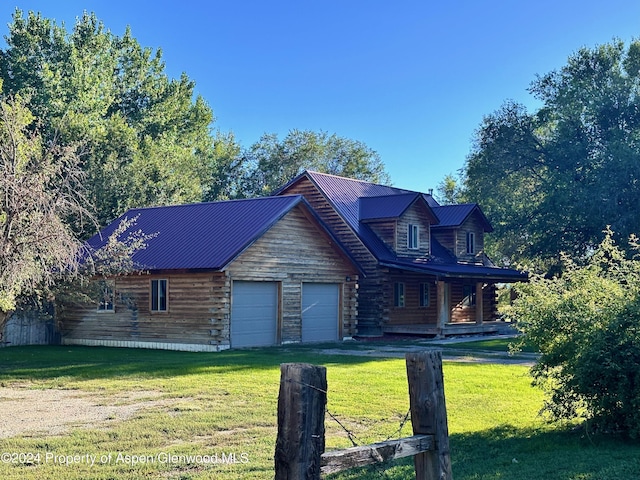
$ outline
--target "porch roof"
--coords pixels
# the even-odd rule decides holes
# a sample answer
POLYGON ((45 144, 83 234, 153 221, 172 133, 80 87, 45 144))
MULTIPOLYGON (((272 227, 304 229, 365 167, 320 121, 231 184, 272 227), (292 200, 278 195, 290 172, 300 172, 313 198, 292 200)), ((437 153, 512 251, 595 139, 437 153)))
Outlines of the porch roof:
POLYGON ((395 261, 381 261, 380 265, 401 270, 435 276, 442 279, 453 278, 475 278, 507 283, 523 281, 527 280, 529 274, 513 269, 470 264, 454 263, 456 264, 440 264, 432 262, 424 262, 397 260, 395 261))

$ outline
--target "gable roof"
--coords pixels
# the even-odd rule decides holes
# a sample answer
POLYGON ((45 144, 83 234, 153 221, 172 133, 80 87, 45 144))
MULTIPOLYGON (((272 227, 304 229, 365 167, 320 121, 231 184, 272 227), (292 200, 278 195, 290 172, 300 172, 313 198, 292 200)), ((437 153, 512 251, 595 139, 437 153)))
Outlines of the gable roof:
POLYGON ((437 223, 438 219, 422 194, 417 192, 412 192, 408 193, 400 193, 396 195, 392 195, 369 197, 359 197, 358 213, 359 221, 392 219, 401 217, 410 207, 416 203, 422 204, 427 211, 433 223, 437 223))
POLYGON ((472 214, 476 214, 479 216, 485 232, 489 232, 493 231, 493 228, 484 214, 478 205, 473 203, 474 204, 462 204, 439 206, 434 208, 434 212, 438 217, 440 221, 434 228, 443 228, 461 226, 472 214))
POLYGON ((138 217, 132 229, 141 231, 146 234, 157 234, 154 238, 150 239, 146 248, 138 251, 133 255, 133 260, 140 270, 224 270, 233 260, 250 246, 277 222, 296 206, 302 206, 317 220, 320 228, 324 229, 338 247, 350 260, 351 257, 316 215, 302 196, 298 195, 285 195, 287 196, 190 204, 131 209, 87 241, 90 248, 97 249, 103 246, 120 223, 120 219, 138 217))
POLYGON ((409 190, 311 171, 304 171, 273 194, 276 195, 286 192, 288 188, 304 178, 308 178, 315 186, 382 265, 407 270, 419 271, 445 277, 466 277, 473 276, 500 279, 525 279, 524 274, 515 270, 496 267, 457 263, 456 259, 432 236, 431 241, 431 260, 415 260, 399 258, 373 231, 365 221, 375 218, 391 218, 400 216, 412 202, 421 197, 438 222, 433 228, 460 226, 474 212, 480 213, 485 231, 491 231, 492 227, 477 204, 467 204, 442 206, 430 195, 409 190), (373 212, 376 207, 380 209, 377 213, 373 212))

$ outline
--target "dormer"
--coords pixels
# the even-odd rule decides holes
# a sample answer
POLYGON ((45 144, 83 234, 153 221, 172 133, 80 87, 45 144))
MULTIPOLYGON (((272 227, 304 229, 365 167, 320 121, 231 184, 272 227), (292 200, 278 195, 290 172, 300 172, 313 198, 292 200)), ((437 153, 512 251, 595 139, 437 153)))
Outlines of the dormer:
POLYGON ((438 219, 423 194, 415 192, 401 194, 359 198, 359 221, 367 225, 398 257, 414 259, 428 259, 430 255, 431 233, 431 224, 438 224, 438 219))
POLYGON ((494 231, 485 215, 477 204, 460 204, 436 207, 435 211, 441 221, 433 231, 434 238, 444 247, 452 253, 460 263, 483 264, 485 260, 484 247, 484 234, 494 231))

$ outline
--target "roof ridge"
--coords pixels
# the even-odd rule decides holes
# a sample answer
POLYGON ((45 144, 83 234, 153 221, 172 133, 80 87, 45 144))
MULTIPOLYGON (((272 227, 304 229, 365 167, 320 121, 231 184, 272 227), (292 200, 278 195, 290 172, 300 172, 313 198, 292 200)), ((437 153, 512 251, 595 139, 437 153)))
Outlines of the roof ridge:
POLYGON ((318 175, 335 178, 344 181, 348 181, 355 182, 377 186, 396 190, 400 191, 405 194, 412 193, 420 194, 429 195, 428 193, 422 192, 415 190, 411 190, 404 188, 398 187, 391 185, 387 185, 380 183, 373 182, 365 180, 342 176, 334 174, 329 174, 311 170, 307 170, 304 172, 314 175, 318 175))
POLYGON ((226 203, 247 202, 254 201, 271 200, 281 198, 301 197, 303 195, 297 194, 287 194, 285 195, 243 198, 198 202, 181 203, 164 205, 154 205, 128 208, 126 212, 137 210, 148 210, 166 208, 191 207, 197 206, 221 204, 226 203))

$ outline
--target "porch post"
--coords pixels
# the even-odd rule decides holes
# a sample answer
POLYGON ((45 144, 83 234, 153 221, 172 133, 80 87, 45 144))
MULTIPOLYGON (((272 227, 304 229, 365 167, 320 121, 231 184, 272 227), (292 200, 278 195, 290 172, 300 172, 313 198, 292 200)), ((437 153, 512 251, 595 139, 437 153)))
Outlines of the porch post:
POLYGON ((437 326, 438 336, 443 336, 444 332, 445 326, 450 320, 450 314, 449 301, 446 282, 438 280, 437 283, 437 326))
POLYGON ((475 311, 476 323, 478 325, 482 325, 483 321, 483 282, 477 282, 476 285, 476 313, 475 311))

